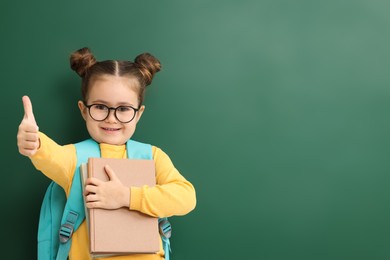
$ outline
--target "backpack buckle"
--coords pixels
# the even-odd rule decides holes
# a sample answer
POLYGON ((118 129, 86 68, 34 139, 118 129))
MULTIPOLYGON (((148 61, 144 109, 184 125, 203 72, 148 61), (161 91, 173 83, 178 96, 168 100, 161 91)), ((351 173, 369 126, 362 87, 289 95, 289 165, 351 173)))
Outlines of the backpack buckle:
POLYGON ((74 230, 74 226, 77 219, 78 215, 76 212, 70 211, 67 216, 66 218, 66 222, 65 223, 61 225, 59 232, 59 239, 61 243, 65 243, 70 239, 72 235, 74 230))
POLYGON ((168 239, 171 237, 172 229, 170 222, 165 218, 161 219, 160 218, 159 225, 159 234, 168 239))
POLYGON ((65 243, 69 240, 73 233, 74 228, 73 225, 66 223, 62 225, 61 226, 59 232, 59 239, 61 243, 65 243))

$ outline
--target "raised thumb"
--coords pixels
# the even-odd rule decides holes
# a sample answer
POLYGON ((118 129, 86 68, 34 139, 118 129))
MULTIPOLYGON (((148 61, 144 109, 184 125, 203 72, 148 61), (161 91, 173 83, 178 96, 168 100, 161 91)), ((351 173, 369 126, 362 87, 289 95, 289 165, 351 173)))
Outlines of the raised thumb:
POLYGON ((35 118, 33 112, 32 104, 30 98, 27 96, 23 96, 22 99, 24 110, 24 118, 30 121, 35 123, 36 124, 35 118))

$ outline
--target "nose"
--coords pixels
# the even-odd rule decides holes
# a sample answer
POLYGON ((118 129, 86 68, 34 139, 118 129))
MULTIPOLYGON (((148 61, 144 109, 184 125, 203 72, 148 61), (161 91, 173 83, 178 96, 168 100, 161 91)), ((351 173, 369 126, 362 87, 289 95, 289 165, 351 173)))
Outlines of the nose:
POLYGON ((106 119, 107 122, 115 122, 117 121, 116 116, 115 114, 116 110, 115 108, 109 108, 108 115, 106 119))

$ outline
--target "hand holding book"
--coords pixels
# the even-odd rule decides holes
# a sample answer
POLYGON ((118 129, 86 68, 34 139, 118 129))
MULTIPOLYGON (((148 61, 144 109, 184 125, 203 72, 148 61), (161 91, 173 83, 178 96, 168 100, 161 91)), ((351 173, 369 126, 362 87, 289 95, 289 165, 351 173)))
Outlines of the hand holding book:
POLYGON ((84 184, 86 184, 84 194, 87 208, 117 209, 123 207, 129 208, 130 202, 130 187, 124 186, 114 171, 109 165, 105 165, 104 170, 109 180, 107 181, 103 181, 97 178, 92 177, 87 179, 84 184))

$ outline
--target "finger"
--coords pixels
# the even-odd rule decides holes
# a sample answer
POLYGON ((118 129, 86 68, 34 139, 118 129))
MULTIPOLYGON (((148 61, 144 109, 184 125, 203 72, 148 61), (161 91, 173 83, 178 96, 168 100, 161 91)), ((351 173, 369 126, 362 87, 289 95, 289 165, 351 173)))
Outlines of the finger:
POLYGON ((101 203, 99 202, 93 201, 95 202, 87 202, 86 204, 87 208, 91 209, 92 208, 101 208, 101 203))
POLYGON ((85 195, 92 194, 96 194, 98 190, 98 187, 94 185, 86 185, 85 187, 85 191, 84 193, 85 195))
POLYGON ((22 142, 38 142, 39 140, 39 136, 38 132, 23 131, 23 132, 17 134, 17 139, 22 142))
POLYGON ((38 133, 39 129, 39 128, 36 123, 31 121, 28 119, 24 117, 19 126, 19 129, 17 130, 27 132, 38 133))
POLYGON ((19 131, 17 135, 17 146, 21 149, 35 149, 35 150, 39 148, 39 137, 38 133, 29 133, 21 131, 19 131))
POLYGON ((98 196, 94 194, 90 194, 85 197, 86 202, 97 202, 98 200, 98 196))
POLYGON ((21 141, 18 143, 18 147, 22 148, 20 149, 29 150, 37 150, 39 145, 39 143, 37 142, 23 141, 21 141))
POLYGON ((26 132, 24 137, 26 141, 32 142, 36 142, 35 143, 39 141, 39 134, 37 133, 26 132))
POLYGON ((87 178, 85 182, 85 185, 89 185, 98 186, 102 183, 104 182, 96 178, 90 177, 92 178, 87 178))
POLYGON ((117 180, 117 177, 115 173, 112 168, 108 165, 105 165, 104 170, 105 168, 106 173, 109 178, 109 180, 113 181, 117 180))
POLYGON ((17 135, 17 140, 19 144, 21 144, 25 142, 33 142, 38 143, 39 141, 39 133, 37 132, 31 131, 27 131, 23 129, 20 127, 18 132, 17 135))
POLYGON ((22 99, 24 110, 24 118, 29 120, 30 121, 35 123, 35 118, 33 112, 32 104, 30 98, 27 96, 23 96, 22 99))
POLYGON ((29 157, 34 155, 35 154, 37 150, 35 149, 32 150, 30 149, 19 148, 19 153, 25 156, 29 157))

